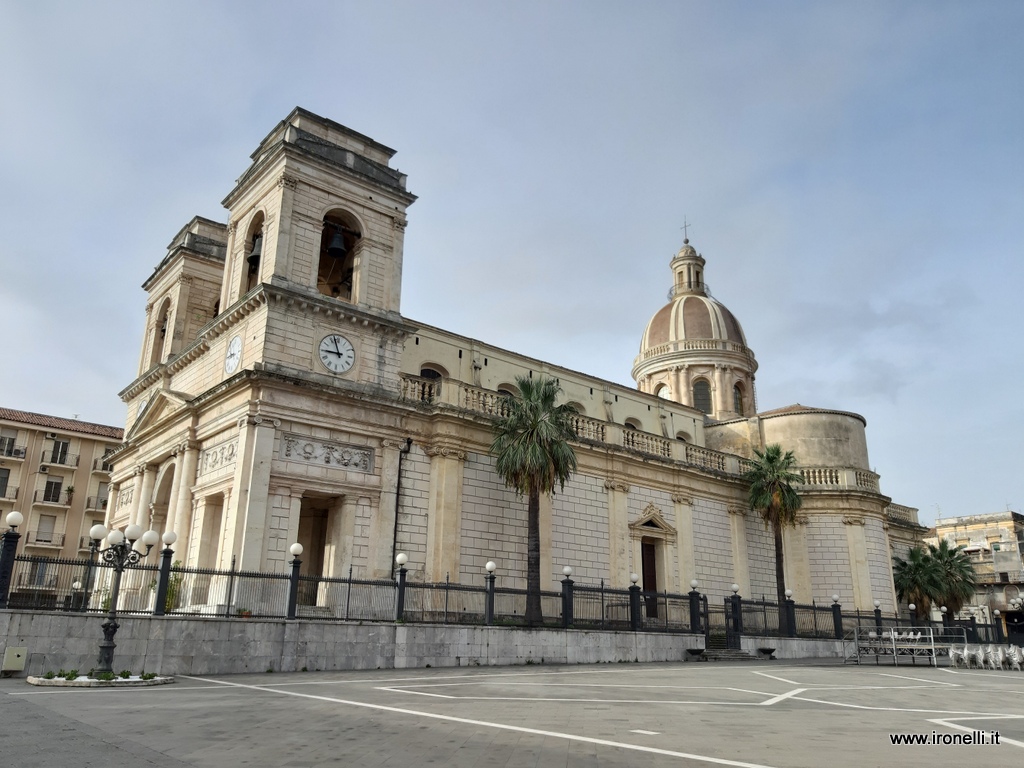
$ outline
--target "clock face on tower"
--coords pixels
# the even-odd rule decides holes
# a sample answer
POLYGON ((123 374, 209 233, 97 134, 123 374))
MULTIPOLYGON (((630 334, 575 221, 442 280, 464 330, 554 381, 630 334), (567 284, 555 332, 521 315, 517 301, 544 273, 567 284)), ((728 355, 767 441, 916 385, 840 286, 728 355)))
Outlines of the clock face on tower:
POLYGON ((231 374, 236 371, 240 363, 242 348, 242 340, 240 336, 236 335, 230 341, 227 348, 224 367, 226 373, 231 374))
POLYGON ((323 365, 334 373, 343 373, 351 369, 354 363, 355 351, 350 341, 343 336, 336 334, 326 336, 320 343, 318 350, 319 358, 323 365))

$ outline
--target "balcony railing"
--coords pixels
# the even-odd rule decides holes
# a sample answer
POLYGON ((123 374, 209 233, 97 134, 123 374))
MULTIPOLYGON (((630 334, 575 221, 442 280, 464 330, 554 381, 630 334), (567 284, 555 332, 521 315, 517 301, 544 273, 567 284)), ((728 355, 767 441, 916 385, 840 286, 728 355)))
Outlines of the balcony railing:
POLYGON ((29 531, 26 538, 26 544, 30 545, 45 546, 62 547, 64 542, 65 534, 48 531, 29 531))
POLYGON ((15 486, 8 485, 3 491, 0 495, 0 499, 5 500, 17 500, 19 488, 15 486))
POLYGON ((1020 584, 1024 583, 1024 571, 1017 570, 1008 572, 978 573, 975 574, 976 581, 980 584, 994 584, 999 583, 1016 584, 1020 584))
POLYGON ((40 460, 42 464, 57 466, 78 467, 80 456, 76 454, 63 453, 43 450, 40 460))
POLYGON ((22 573, 18 575, 15 581, 16 587, 27 589, 56 589, 58 581, 58 574, 54 573, 44 573, 40 574, 22 573))
POLYGON ((108 497, 88 497, 86 503, 86 510, 106 510, 108 502, 108 497))
POLYGON ((889 504, 886 509, 887 517, 893 520, 915 524, 919 524, 918 517, 918 509, 896 504, 889 504))
POLYGON ((101 458, 93 460, 93 466, 92 468, 94 472, 101 472, 109 474, 113 472, 113 464, 101 458))
POLYGON ((36 490, 33 495, 33 503, 40 503, 54 504, 64 506, 70 506, 70 500, 67 495, 63 490, 55 492, 44 490, 36 490))
POLYGON ((24 459, 26 455, 26 446, 22 445, 15 445, 13 441, 9 440, 0 440, 0 458, 24 459))

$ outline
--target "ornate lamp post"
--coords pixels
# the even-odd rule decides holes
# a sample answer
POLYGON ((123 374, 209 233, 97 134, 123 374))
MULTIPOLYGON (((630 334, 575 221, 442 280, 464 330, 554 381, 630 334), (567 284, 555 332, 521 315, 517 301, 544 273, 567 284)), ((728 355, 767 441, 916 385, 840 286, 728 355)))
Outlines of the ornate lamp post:
POLYGON ((91 548, 92 554, 102 556, 103 561, 111 566, 114 572, 110 598, 110 607, 106 622, 102 626, 104 639, 99 645, 99 651, 97 672, 111 672, 115 646, 114 638, 119 627, 117 620, 117 608, 120 588, 121 576, 125 568, 138 564, 160 540, 159 534, 151 530, 144 533, 139 525, 129 525, 124 532, 116 530, 110 532, 100 523, 90 529, 91 548), (104 551, 99 548, 104 538, 109 545, 104 551), (144 551, 135 547, 140 545, 144 547, 144 551))

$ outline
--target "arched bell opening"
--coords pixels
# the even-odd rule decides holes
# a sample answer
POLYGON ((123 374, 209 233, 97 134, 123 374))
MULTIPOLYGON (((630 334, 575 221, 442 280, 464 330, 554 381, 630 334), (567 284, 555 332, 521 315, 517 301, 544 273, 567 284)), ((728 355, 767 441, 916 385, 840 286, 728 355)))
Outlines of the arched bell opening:
POLYGON ((356 252, 361 236, 358 224, 354 218, 342 211, 334 211, 325 216, 322 230, 317 279, 317 290, 323 295, 349 302, 356 301, 356 252))
POLYGON ((245 294, 260 283, 260 273, 264 234, 264 215, 260 212, 254 218, 250 226, 245 242, 245 294))
POLYGON ((169 355, 170 345, 170 340, 173 335, 170 331, 171 313, 171 298, 165 298, 161 303, 155 316, 156 320, 152 330, 152 340, 149 363, 150 367, 160 364, 169 355))

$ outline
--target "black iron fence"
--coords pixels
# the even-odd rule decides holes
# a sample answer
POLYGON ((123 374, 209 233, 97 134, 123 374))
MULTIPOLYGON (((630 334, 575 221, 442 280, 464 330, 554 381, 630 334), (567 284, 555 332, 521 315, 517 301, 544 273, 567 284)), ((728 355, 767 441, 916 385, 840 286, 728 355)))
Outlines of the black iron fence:
MULTIPOLYGON (((121 580, 118 610, 123 614, 326 620, 395 621, 450 624, 526 626, 527 590, 498 587, 492 575, 480 586, 450 582, 426 583, 407 581, 404 567, 397 580, 354 579, 352 568, 344 578, 302 574, 297 558, 288 574, 237 570, 233 565, 225 570, 182 567, 179 563, 127 567, 121 580)), ((561 583, 561 591, 541 592, 543 624, 562 627, 705 634, 708 647, 738 647, 740 635, 840 639, 855 628, 877 632, 929 627, 962 627, 970 643, 1003 642, 1002 626, 969 620, 917 621, 898 613, 884 615, 880 610, 844 612, 838 603, 828 606, 741 598, 738 594, 715 603, 695 590, 685 594, 644 592, 637 586, 626 589, 576 583, 567 577, 561 583)), ((110 609, 113 567, 92 558, 70 559, 21 555, 0 557, 0 608, 106 613, 110 609)))

